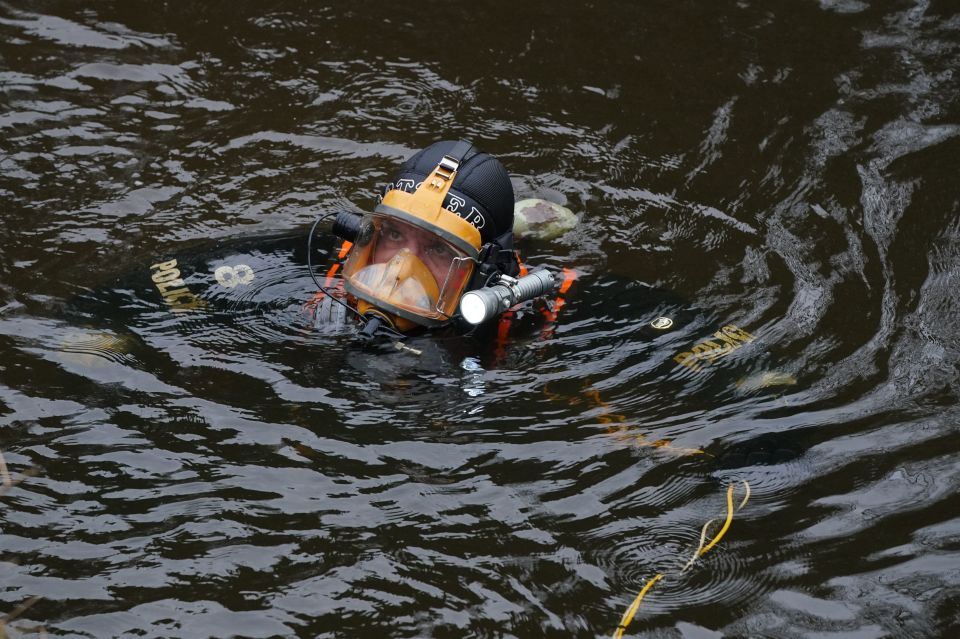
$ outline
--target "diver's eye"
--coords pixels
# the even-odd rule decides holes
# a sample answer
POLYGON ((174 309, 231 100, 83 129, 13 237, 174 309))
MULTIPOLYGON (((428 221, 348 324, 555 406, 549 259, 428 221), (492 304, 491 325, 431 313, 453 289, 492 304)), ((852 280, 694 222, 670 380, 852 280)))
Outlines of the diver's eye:
POLYGON ((405 241, 405 235, 401 230, 391 225, 390 226, 384 225, 382 232, 383 237, 390 242, 399 243, 405 241))
POLYGON ((427 254, 431 257, 439 259, 453 259, 453 252, 447 245, 441 242, 434 242, 427 249, 427 254))

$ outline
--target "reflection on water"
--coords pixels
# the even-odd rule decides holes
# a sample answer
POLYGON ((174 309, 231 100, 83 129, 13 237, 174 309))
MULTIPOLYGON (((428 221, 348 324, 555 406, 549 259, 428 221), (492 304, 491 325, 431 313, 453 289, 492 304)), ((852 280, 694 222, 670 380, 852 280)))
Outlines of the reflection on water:
POLYGON ((10 636, 289 636, 610 636, 638 592, 655 576, 624 636, 949 636, 960 627, 957 400, 960 201, 952 185, 958 168, 960 15, 944 1, 762 3, 749 1, 625 6, 430 6, 419 12, 237 2, 186 6, 144 2, 0 4, 0 194, 5 204, 0 231, 0 612, 10 636), (528 263, 574 268, 580 276, 553 326, 532 306, 520 313, 505 345, 492 337, 417 336, 404 349, 361 347, 343 324, 318 330, 305 257, 306 227, 319 212, 370 204, 399 161, 440 137, 468 136, 507 164, 518 199, 539 197, 571 208, 581 224, 560 238, 521 245, 528 263), (728 486, 751 487, 718 544, 682 570, 724 523, 728 486))

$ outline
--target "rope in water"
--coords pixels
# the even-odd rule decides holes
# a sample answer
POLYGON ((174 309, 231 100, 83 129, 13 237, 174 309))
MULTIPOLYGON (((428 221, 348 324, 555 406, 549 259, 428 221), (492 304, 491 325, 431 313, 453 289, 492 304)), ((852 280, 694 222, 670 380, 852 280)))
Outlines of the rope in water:
MULTIPOLYGON (((587 382, 586 388, 582 391, 587 401, 600 411, 596 421, 607 426, 607 433, 619 439, 623 438, 633 445, 643 447, 651 447, 666 451, 687 455, 698 454, 710 455, 701 449, 675 447, 669 440, 659 439, 651 442, 643 435, 633 431, 626 416, 612 411, 608 403, 601 398, 598 389, 594 388, 587 382)), ((727 489, 726 500, 726 516, 723 524, 717 534, 707 541, 708 533, 711 527, 717 522, 716 518, 707 521, 702 528, 698 546, 693 555, 675 575, 680 575, 687 571, 696 561, 719 543, 729 530, 735 512, 743 508, 751 497, 751 488, 748 482, 741 481, 745 494, 738 506, 734 508, 733 500, 736 484, 730 484, 727 489)), ((613 639, 621 639, 635 616, 643 599, 654 585, 671 573, 666 572, 657 574, 646 582, 623 615, 613 635, 613 639)), ((562 394, 552 393, 544 387, 544 392, 550 399, 557 400, 565 398, 562 394)), ((573 398, 568 401, 572 405, 583 401, 578 398, 573 398)))
MULTIPOLYGON (((743 508, 749 500, 751 493, 749 482, 743 481, 745 496, 735 510, 733 500, 735 484, 729 484, 726 494, 726 504, 727 508, 725 520, 720 531, 706 544, 707 530, 717 519, 710 519, 702 528, 699 545, 693 556, 678 573, 681 574, 694 564, 696 560, 704 555, 716 545, 725 535, 729 529, 735 512, 743 508)), ((658 573, 644 585, 624 614, 613 635, 613 639, 621 639, 639 608, 641 602, 653 585, 665 577, 665 573, 658 573)))

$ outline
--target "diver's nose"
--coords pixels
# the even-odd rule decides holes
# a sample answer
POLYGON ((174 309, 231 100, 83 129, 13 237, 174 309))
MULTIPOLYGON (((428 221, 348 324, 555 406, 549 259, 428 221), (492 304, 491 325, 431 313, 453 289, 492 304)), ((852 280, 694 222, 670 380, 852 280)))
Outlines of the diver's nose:
POLYGON ((405 250, 407 250, 414 255, 419 257, 424 254, 421 252, 422 244, 422 240, 419 236, 415 234, 411 234, 407 239, 407 244, 405 250))

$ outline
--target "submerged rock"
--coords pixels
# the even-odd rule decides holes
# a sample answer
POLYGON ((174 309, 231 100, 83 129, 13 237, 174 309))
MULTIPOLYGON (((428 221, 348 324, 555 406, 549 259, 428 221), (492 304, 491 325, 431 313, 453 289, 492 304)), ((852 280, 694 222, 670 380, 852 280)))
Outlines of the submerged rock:
POLYGON ((739 380, 736 384, 737 389, 743 392, 752 392, 771 387, 778 386, 789 386, 797 384, 797 379, 792 374, 780 371, 762 371, 748 376, 739 380))
POLYGON ((137 345, 136 341, 130 336, 118 335, 108 331, 86 330, 79 329, 63 335, 57 348, 63 357, 69 361, 90 368, 96 368, 106 366, 111 362, 120 363, 130 358, 130 353, 137 345))
POLYGON ((570 209, 555 203, 535 198, 516 201, 514 209, 514 233, 517 238, 529 238, 545 240, 555 239, 571 229, 575 228, 578 222, 577 218, 570 209))

